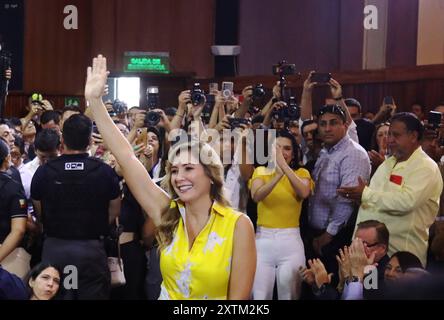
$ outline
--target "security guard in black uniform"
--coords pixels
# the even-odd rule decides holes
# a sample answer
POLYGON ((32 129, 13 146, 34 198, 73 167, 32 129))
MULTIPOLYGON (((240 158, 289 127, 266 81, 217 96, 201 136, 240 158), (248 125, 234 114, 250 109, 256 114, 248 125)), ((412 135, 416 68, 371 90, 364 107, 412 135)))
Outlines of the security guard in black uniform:
POLYGON ((8 264, 12 268, 14 267, 14 261, 9 261, 5 265, 5 258, 19 247, 26 230, 27 212, 27 207, 26 198, 22 186, 7 174, 10 164, 11 157, 9 148, 5 142, 0 139, 0 246, 0 263, 10 272, 14 273, 14 270, 8 268, 8 264))
POLYGON ((69 288, 64 287, 61 294, 63 299, 77 299, 81 300, 98 299, 108 299, 110 292, 110 275, 103 240, 107 236, 110 222, 114 221, 120 211, 120 192, 118 178, 113 169, 99 160, 89 157, 87 153, 87 149, 91 141, 92 123, 90 119, 82 115, 74 115, 64 122, 62 141, 65 149, 62 156, 47 163, 36 171, 31 184, 31 195, 36 211, 41 213, 41 219, 45 236, 43 247, 42 261, 54 263, 63 269, 70 266, 65 272, 70 272, 68 281, 69 288), (78 287, 76 283, 75 275, 78 275, 78 287), (74 266, 77 274, 72 272, 74 266))

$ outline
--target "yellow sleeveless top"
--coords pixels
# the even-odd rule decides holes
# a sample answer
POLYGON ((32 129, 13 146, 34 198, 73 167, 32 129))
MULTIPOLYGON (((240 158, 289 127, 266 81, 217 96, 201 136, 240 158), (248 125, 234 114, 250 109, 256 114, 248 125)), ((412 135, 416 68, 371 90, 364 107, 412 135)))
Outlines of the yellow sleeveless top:
POLYGON ((190 250, 189 249, 188 237, 184 222, 186 218, 185 209, 181 203, 172 201, 171 207, 179 206, 181 217, 170 245, 162 250, 160 256, 160 267, 163 278, 159 300, 209 299, 222 300, 227 299, 232 257, 234 230, 238 219, 242 214, 220 204, 216 202, 213 204, 208 222, 197 236, 190 250))

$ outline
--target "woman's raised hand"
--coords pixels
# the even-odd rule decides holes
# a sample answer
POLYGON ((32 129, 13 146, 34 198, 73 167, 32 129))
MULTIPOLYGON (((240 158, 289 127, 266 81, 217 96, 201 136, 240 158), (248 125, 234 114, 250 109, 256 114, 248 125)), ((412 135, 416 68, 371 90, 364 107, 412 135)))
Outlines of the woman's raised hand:
POLYGON ((107 83, 107 77, 109 73, 107 70, 107 63, 106 58, 101 55, 99 55, 93 59, 93 63, 92 67, 88 67, 87 72, 87 78, 85 88, 85 96, 87 100, 101 99, 105 91, 105 87, 107 83))

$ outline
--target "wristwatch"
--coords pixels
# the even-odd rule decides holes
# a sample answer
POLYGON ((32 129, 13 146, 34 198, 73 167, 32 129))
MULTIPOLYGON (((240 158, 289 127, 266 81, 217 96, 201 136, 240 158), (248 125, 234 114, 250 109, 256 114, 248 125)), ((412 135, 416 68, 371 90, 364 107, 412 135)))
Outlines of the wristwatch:
POLYGON ((348 277, 346 280, 346 283, 347 285, 352 282, 360 282, 360 281, 359 277, 355 276, 350 276, 352 277, 348 277))
POLYGON ((315 283, 312 287, 312 291, 315 296, 320 296, 320 295, 325 293, 326 289, 326 283, 323 284, 318 288, 316 284, 315 283))

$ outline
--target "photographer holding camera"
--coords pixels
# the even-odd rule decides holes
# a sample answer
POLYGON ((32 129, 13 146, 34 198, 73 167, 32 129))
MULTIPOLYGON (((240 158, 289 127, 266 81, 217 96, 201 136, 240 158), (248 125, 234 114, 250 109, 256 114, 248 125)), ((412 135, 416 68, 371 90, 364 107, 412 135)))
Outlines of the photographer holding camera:
POLYGON ((176 114, 173 118, 170 124, 171 131, 172 130, 177 129, 181 129, 182 127, 185 123, 186 119, 188 116, 188 104, 190 101, 191 97, 190 90, 185 90, 180 93, 178 97, 178 106, 176 114))
MULTIPOLYGON (((173 129, 179 129, 183 128, 186 130, 191 129, 191 125, 196 129, 194 132, 199 134, 206 131, 203 123, 201 117, 201 115, 206 103, 206 98, 204 92, 200 87, 200 83, 194 83, 192 90, 186 90, 181 92, 178 98, 178 105, 177 112, 170 124, 171 133, 176 134, 178 132, 173 129)), ((199 141, 199 136, 192 138, 199 141)))
POLYGON ((265 90, 262 84, 257 84, 253 86, 248 86, 243 89, 242 92, 243 100, 240 106, 236 111, 234 115, 235 118, 244 118, 246 114, 250 111, 255 104, 257 102, 265 96, 265 90))
POLYGON ((397 107, 393 99, 393 97, 391 100, 387 99, 384 99, 382 104, 378 112, 375 116, 372 122, 373 122, 374 125, 377 125, 381 123, 388 122, 392 116, 396 113, 397 107))
POLYGON ((227 104, 228 98, 224 97, 220 91, 214 91, 215 97, 215 103, 213 108, 208 126, 208 128, 213 129, 215 129, 219 131, 224 129, 219 124, 221 123, 222 119, 226 118, 226 114, 225 105, 227 104))
POLYGON ((304 82, 302 95, 301 100, 301 120, 308 120, 312 119, 313 112, 312 101, 313 87, 321 85, 326 85, 330 86, 331 95, 333 100, 335 100, 337 105, 341 108, 344 113, 347 127, 347 133, 351 139, 357 143, 359 143, 357 132, 356 125, 353 120, 344 99, 342 95, 342 88, 340 84, 335 79, 331 78, 326 82, 317 82, 311 80, 316 71, 311 71, 307 78, 304 82))
POLYGON ((53 111, 53 107, 48 100, 44 100, 42 95, 39 93, 33 93, 30 97, 28 101, 28 106, 25 107, 28 112, 28 114, 24 117, 20 119, 22 126, 23 133, 29 125, 31 121, 36 125, 36 129, 40 129, 40 118, 42 114, 46 111, 53 111))

